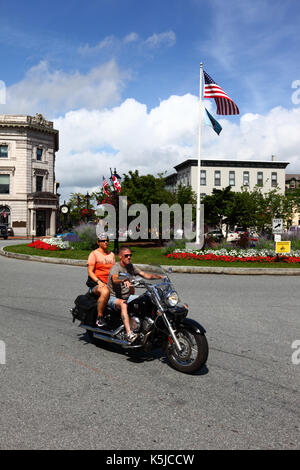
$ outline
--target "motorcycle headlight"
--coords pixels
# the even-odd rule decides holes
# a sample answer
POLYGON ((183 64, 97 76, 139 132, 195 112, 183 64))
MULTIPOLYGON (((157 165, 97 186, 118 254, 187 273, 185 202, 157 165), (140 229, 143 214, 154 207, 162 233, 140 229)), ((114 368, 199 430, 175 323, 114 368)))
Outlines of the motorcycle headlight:
POLYGON ((167 303, 168 303, 170 307, 172 307, 176 306, 179 301, 179 298, 177 292, 173 291, 167 296, 167 303))

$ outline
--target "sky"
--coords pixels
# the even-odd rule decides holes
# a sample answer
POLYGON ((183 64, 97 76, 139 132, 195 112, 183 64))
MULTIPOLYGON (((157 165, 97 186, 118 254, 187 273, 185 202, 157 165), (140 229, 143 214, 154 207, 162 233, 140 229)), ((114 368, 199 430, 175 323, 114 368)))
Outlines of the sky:
POLYGON ((87 0, 83 2, 76 0, 42 2, 34 0, 22 1, 0 0, 1 21, 0 36, 0 114, 43 114, 59 130, 60 148, 56 155, 56 179, 60 184, 61 201, 68 200, 70 193, 99 190, 102 185, 102 176, 109 177, 111 168, 122 174, 137 168, 141 174, 173 173, 174 166, 188 158, 197 158, 198 142, 200 61, 206 71, 239 106, 239 116, 216 116, 215 100, 203 99, 205 106, 223 127, 220 137, 202 121, 201 158, 224 158, 242 160, 270 160, 273 154, 277 160, 288 161, 287 173, 300 173, 300 37, 298 33, 300 21, 300 3, 296 0, 209 0, 87 0))

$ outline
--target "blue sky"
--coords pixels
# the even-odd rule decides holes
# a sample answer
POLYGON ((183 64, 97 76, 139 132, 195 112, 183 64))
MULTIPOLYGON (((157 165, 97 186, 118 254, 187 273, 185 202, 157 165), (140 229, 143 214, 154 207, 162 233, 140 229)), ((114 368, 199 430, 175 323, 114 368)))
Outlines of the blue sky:
MULTIPOLYGON (((66 192, 94 187, 97 183, 91 179, 65 178, 66 165, 78 150, 78 166, 83 151, 93 167, 98 161, 101 168, 114 154, 114 162, 125 172, 135 164, 140 171, 147 172, 149 159, 162 153, 163 170, 168 170, 185 156, 195 156, 197 122, 188 129, 181 112, 187 112, 190 104, 192 117, 199 90, 199 65, 202 60, 205 69, 239 106, 240 116, 222 118, 223 132, 214 143, 211 134, 203 144, 208 156, 239 157, 241 149, 247 158, 255 158, 261 145, 251 147, 251 141, 245 134, 245 125, 250 133, 261 132, 260 138, 271 144, 265 146, 265 152, 278 153, 278 158, 291 160, 291 172, 298 168, 297 142, 285 146, 274 137, 271 124, 278 125, 280 115, 284 116, 283 126, 287 128, 287 137, 299 127, 299 105, 292 102, 292 83, 300 78, 299 61, 300 41, 298 31, 300 21, 300 3, 296 0, 275 1, 267 0, 210 0, 89 0, 82 2, 75 0, 63 2, 54 0, 50 3, 32 0, 27 2, 1 0, 0 58, 2 63, 0 78, 5 84, 7 92, 6 104, 0 104, 0 113, 43 113, 46 118, 54 120, 61 133, 61 149, 58 155, 58 176, 66 192), (120 115, 136 125, 126 129, 132 139, 138 137, 135 117, 140 112, 144 115, 140 119, 142 136, 149 127, 149 120, 156 136, 153 122, 160 123, 160 144, 143 146, 143 142, 139 142, 140 154, 132 160, 128 157, 129 148, 123 137, 125 130, 121 126, 108 138, 96 139, 97 127, 83 147, 75 138, 76 148, 72 147, 72 125, 86 112, 88 117, 94 116, 99 129, 113 112, 117 119, 111 123, 122 122, 120 115), (178 130, 177 135, 170 127, 175 125, 178 130), (228 145, 236 138, 233 149, 228 145), (253 128, 252 121, 261 123, 253 128), (109 146, 113 152, 104 152, 109 146), (164 119, 170 121, 169 129, 164 119)), ((214 114, 215 106, 210 102, 207 106, 214 114)))

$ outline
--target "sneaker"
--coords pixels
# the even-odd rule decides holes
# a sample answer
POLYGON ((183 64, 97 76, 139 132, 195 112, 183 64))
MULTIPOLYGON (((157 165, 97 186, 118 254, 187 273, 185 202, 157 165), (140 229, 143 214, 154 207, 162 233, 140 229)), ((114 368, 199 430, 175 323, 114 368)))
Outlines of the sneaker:
POLYGON ((139 335, 132 332, 130 332, 127 336, 127 340, 129 343, 133 343, 138 337, 139 335))
POLYGON ((106 326, 107 326, 107 324, 104 318, 102 317, 98 317, 96 320, 96 327, 102 328, 106 326))

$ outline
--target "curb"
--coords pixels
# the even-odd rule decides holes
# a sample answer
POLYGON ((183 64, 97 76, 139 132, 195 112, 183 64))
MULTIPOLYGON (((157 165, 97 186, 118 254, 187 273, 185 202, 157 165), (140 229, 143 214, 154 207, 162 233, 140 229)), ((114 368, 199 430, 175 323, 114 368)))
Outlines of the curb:
MULTIPOLYGON (((268 268, 249 268, 217 267, 185 266, 179 266, 161 265, 166 271, 171 267, 173 273, 198 274, 212 274, 235 275, 282 275, 295 276, 300 275, 300 269, 296 269, 290 268, 291 269, 280 268, 276 269, 268 268)), ((14 253, 4 251, 4 247, 0 247, 0 255, 16 259, 47 263, 69 265, 73 266, 86 267, 86 261, 82 260, 68 259, 51 258, 14 253)), ((152 265, 142 264, 135 264, 143 270, 152 271, 156 271, 152 265)))

